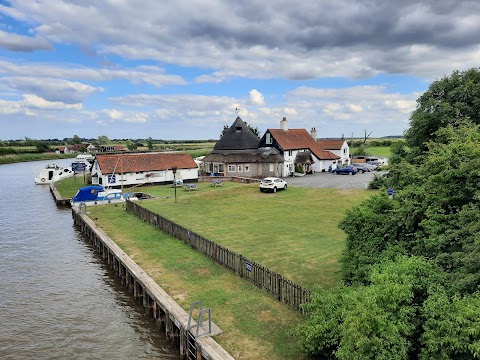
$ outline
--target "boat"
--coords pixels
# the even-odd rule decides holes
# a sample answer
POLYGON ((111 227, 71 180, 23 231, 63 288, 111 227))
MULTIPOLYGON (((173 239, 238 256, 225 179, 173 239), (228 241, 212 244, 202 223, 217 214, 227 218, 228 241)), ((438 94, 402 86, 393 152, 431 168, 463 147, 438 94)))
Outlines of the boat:
POLYGON ((89 154, 80 154, 75 157, 73 161, 72 166, 74 169, 83 169, 86 171, 90 171, 92 165, 95 158, 93 155, 89 154), (86 165, 81 165, 84 164, 86 165))
POLYGON ((71 167, 61 167, 57 165, 53 164, 47 164, 45 168, 41 170, 39 175, 35 179, 35 184, 43 185, 47 185, 53 182, 74 176, 74 172, 71 167))
POLYGON ((134 193, 124 193, 119 189, 106 189, 100 185, 91 185, 84 187, 80 188, 75 196, 71 199, 71 203, 72 207, 79 207, 83 202, 86 206, 97 205, 125 202, 127 199, 136 200, 134 193))

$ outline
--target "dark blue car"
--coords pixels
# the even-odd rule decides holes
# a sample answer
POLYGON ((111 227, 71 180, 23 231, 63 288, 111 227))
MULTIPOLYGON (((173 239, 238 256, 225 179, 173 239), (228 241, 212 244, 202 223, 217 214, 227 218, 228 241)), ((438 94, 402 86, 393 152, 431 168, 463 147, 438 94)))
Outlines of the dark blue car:
POLYGON ((333 170, 333 173, 338 174, 344 174, 351 175, 355 175, 358 171, 356 167, 351 165, 347 165, 333 170))

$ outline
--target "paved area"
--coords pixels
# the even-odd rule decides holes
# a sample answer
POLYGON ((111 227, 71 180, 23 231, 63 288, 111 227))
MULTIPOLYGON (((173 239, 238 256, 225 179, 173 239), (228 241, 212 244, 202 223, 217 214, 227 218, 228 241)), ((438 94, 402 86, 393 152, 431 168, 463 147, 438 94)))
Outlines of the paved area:
POLYGON ((325 188, 366 189, 369 183, 374 176, 374 174, 382 173, 374 171, 375 172, 360 173, 360 172, 355 175, 338 175, 327 173, 329 172, 316 173, 312 175, 306 175, 302 177, 288 177, 283 179, 288 183, 289 186, 315 188, 325 188))

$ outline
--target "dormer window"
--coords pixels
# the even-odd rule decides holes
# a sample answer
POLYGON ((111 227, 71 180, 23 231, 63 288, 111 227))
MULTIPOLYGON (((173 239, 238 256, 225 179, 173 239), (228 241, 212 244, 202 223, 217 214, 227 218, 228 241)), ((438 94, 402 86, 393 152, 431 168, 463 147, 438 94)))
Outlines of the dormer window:
POLYGON ((241 132, 242 131, 242 127, 239 126, 235 128, 235 132, 241 132))
POLYGON ((266 144, 272 144, 272 138, 270 133, 268 131, 266 134, 266 144))

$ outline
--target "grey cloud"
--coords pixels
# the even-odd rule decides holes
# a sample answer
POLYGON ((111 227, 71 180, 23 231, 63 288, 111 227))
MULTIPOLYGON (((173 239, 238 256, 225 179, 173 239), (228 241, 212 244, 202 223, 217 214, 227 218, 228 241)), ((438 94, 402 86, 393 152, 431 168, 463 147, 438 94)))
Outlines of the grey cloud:
POLYGON ((0 47, 10 51, 19 52, 32 52, 38 50, 51 50, 52 48, 51 44, 44 38, 36 37, 29 37, 12 33, 7 32, 0 30, 0 47))
POLYGON ((60 0, 44 6, 31 7, 26 3, 15 3, 13 15, 39 25, 34 29, 39 34, 54 42, 73 42, 85 47, 94 46, 96 51, 106 54, 113 54, 132 59, 150 59, 184 66, 213 67, 217 74, 261 78, 286 77, 292 79, 310 79, 328 76, 360 77, 382 72, 411 73, 421 76, 430 76, 452 72, 451 64, 437 61, 433 67, 424 68, 421 64, 453 52, 455 62, 472 54, 480 31, 480 2, 468 0, 380 1, 326 0, 303 2, 286 0, 273 2, 245 1, 199 2, 181 1, 161 3, 157 1, 127 2, 114 5, 104 2, 86 1, 64 4, 60 0), (410 48, 420 46, 431 48, 431 54, 409 52, 410 48))

